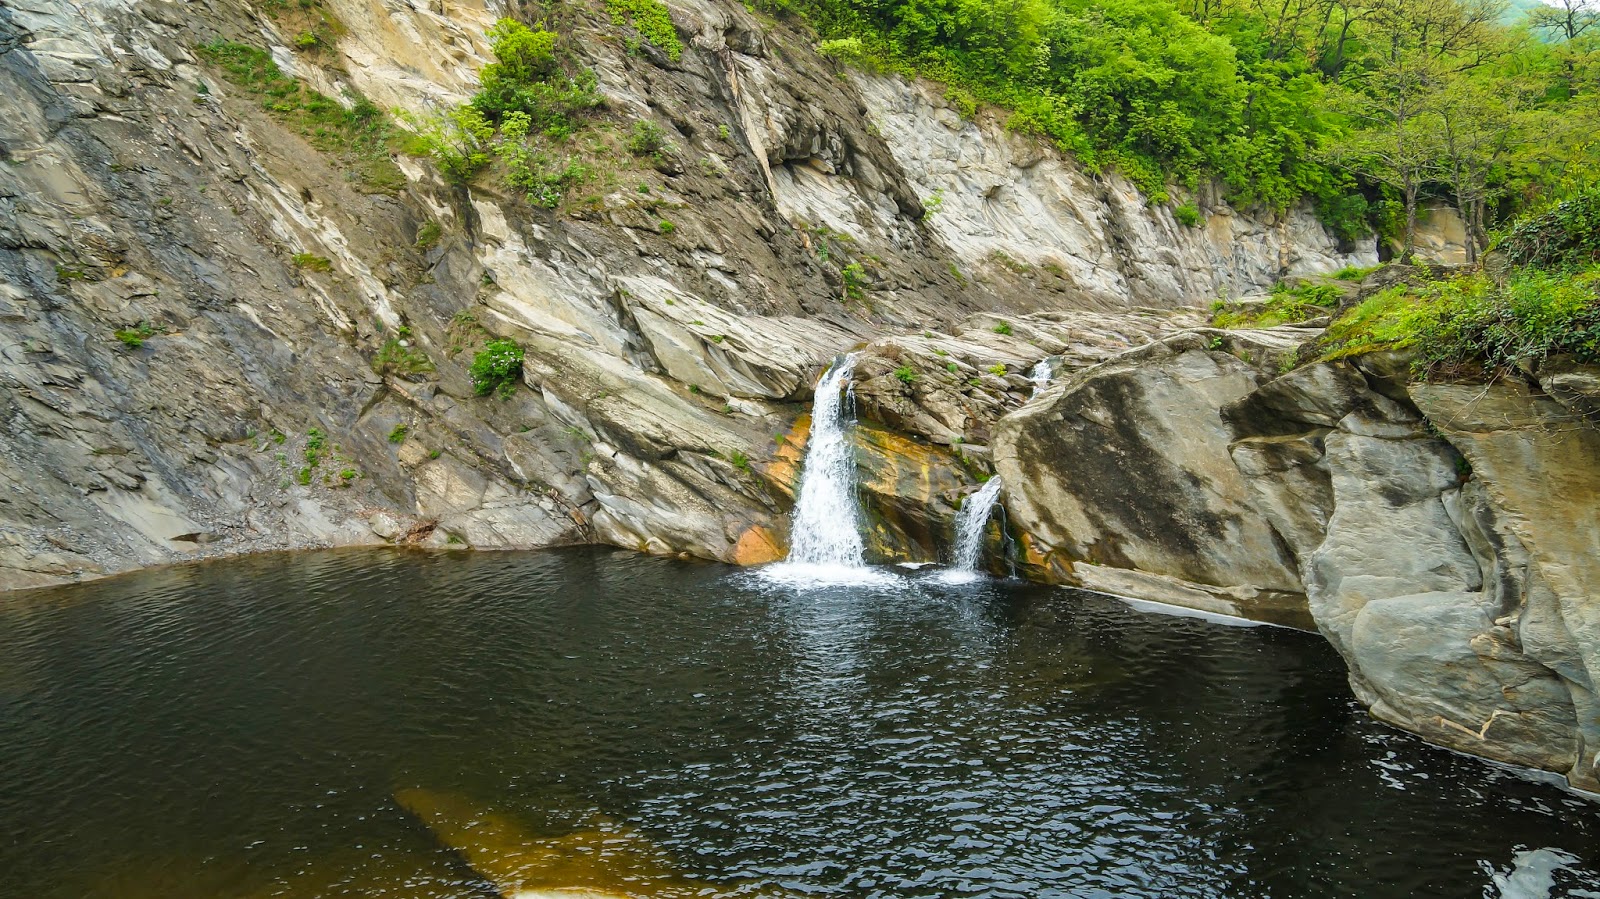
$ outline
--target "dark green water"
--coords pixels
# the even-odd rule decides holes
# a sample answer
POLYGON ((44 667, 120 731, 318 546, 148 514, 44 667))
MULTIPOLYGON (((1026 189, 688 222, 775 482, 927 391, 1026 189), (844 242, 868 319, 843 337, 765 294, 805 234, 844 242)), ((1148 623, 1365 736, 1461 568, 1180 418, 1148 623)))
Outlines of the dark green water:
POLYGON ((511 554, 324 553, 262 557, 141 573, 86 585, 0 597, 0 897, 494 896, 393 794, 418 787, 497 813, 536 839, 602 825, 659 845, 682 875, 721 886, 725 895, 1295 897, 1501 896, 1495 877, 1525 885, 1531 849, 1567 853, 1553 889, 1505 895, 1593 895, 1600 858, 1596 807, 1543 783, 1424 745, 1369 721, 1352 702, 1336 655, 1314 635, 1149 614, 1103 597, 1010 584, 949 588, 907 577, 900 585, 802 594, 762 585, 727 568, 593 550, 511 554))

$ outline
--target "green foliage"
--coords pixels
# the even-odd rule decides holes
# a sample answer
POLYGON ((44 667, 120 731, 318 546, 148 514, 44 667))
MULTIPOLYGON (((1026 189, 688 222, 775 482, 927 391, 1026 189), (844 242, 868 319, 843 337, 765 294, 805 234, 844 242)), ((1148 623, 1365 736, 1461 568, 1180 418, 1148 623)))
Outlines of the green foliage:
POLYGON ((1008 322, 1002 321, 991 328, 994 333, 1008 336, 1012 334, 1013 330, 1011 326, 1008 322))
POLYGON ((495 339, 489 341, 484 349, 476 353, 468 370, 475 393, 479 396, 486 396, 497 392, 502 396, 509 396, 514 390, 523 368, 524 350, 520 345, 510 339, 495 339))
POLYGON ((666 146, 665 131, 656 123, 646 120, 635 120, 623 145, 633 156, 658 156, 666 146))
POLYGON ((816 47, 818 54, 824 57, 859 66, 866 66, 870 64, 871 58, 860 38, 854 37, 845 37, 821 41, 816 47))
POLYGON ((1347 266, 1338 270, 1331 275, 1334 279, 1342 281, 1359 281, 1383 267, 1383 264, 1367 267, 1347 266))
POLYGON ((426 354, 419 348, 411 344, 412 336, 409 328, 401 327, 397 336, 390 338, 383 343, 373 361, 373 370, 380 374, 393 374, 416 375, 434 372, 435 367, 426 354))
POLYGON ((480 75, 480 87, 470 103, 491 123, 498 124, 508 113, 519 112, 527 116, 530 132, 567 136, 577 129, 575 116, 600 104, 594 73, 583 68, 570 75, 557 53, 558 35, 539 26, 531 27, 512 19, 502 17, 487 33, 495 60, 484 67, 480 75))
POLYGON ((262 107, 276 119, 302 135, 318 150, 341 157, 352 168, 358 184, 372 192, 395 192, 407 182, 389 155, 400 139, 396 129, 377 107, 358 94, 346 96, 349 105, 328 97, 283 74, 267 51, 239 43, 219 41, 197 47, 200 57, 217 66, 227 80, 261 99, 262 107))
POLYGON ((326 435, 319 428, 313 427, 308 429, 306 442, 304 450, 304 457, 308 468, 316 468, 320 463, 326 444, 326 435))
POLYGON ((356 478, 359 474, 357 470, 350 468, 344 468, 340 473, 341 480, 348 482, 356 478))
POLYGON ((860 263, 852 262, 842 267, 841 274, 843 285, 843 299, 848 300, 861 301, 865 299, 867 287, 869 283, 865 268, 860 263))
POLYGON ((408 426, 402 423, 395 426, 387 435, 387 440, 392 444, 402 444, 407 439, 408 433, 408 426))
POLYGON ((332 264, 328 258, 310 253, 297 253, 292 256, 292 263, 299 268, 322 273, 331 272, 332 264))
POLYGON ((606 5, 614 24, 618 26, 631 25, 643 39, 661 50, 674 62, 680 59, 683 47, 671 20, 666 5, 659 0, 606 0, 606 5))
POLYGON ((1244 0, 748 0, 767 12, 800 15, 818 31, 822 56, 870 68, 942 81, 949 104, 969 117, 981 103, 1001 107, 1008 129, 1036 135, 1079 157, 1091 170, 1118 168, 1156 204, 1167 201, 1167 185, 1195 187, 1202 179, 1219 179, 1234 204, 1281 210, 1312 197, 1321 218, 1343 241, 1369 239, 1376 232, 1402 235, 1419 184, 1385 195, 1396 183, 1374 163, 1374 138, 1396 123, 1381 97, 1426 97, 1426 108, 1400 109, 1408 137, 1393 148, 1406 155, 1421 148, 1408 181, 1419 182, 1424 195, 1451 196, 1468 214, 1470 229, 1480 237, 1493 224, 1485 213, 1569 194, 1600 175, 1600 25, 1583 38, 1558 45, 1529 42, 1524 35, 1492 23, 1471 0, 1245 3, 1244 0))
POLYGON ((1590 266, 1600 262, 1600 183, 1542 214, 1530 217, 1512 226, 1499 243, 1497 248, 1514 264, 1554 267, 1590 266))
POLYGON ((893 373, 894 377, 903 383, 909 385, 917 381, 920 377, 911 366, 905 365, 897 368, 893 373))
POLYGON ((1201 221, 1201 213, 1198 207, 1192 202, 1187 202, 1173 207, 1174 218, 1181 224, 1187 227, 1197 227, 1201 221))
POLYGON ((313 475, 311 467, 303 467, 296 472, 295 481, 302 486, 310 486, 313 475))
POLYGON ((1514 273, 1503 286, 1483 274, 1471 274, 1414 287, 1400 285, 1376 294, 1333 323, 1325 338, 1323 358, 1337 358, 1382 349, 1410 349, 1416 356, 1416 368, 1424 375, 1481 367, 1501 371, 1563 353, 1581 362, 1600 361, 1600 269, 1599 265, 1572 273, 1529 268, 1514 273))
POLYGON ((1246 305, 1219 301, 1213 305, 1212 327, 1221 328, 1266 328, 1305 321, 1309 319, 1328 314, 1337 307, 1341 296, 1339 288, 1329 284, 1302 284, 1292 288, 1279 283, 1264 303, 1246 305))
POLYGON ((1003 364, 996 364, 987 368, 986 371, 991 374, 996 376, 1003 377, 1007 375, 1007 367, 1003 364))
POLYGON ((114 337, 129 349, 138 349, 142 347, 145 340, 160 332, 160 330, 147 321, 142 321, 130 328, 120 329, 114 332, 114 337))
POLYGON ((658 222, 658 229, 662 234, 669 235, 675 232, 677 226, 672 222, 664 219, 658 222))
POLYGON ((738 450, 734 450, 729 453, 728 458, 730 462, 738 468, 747 472, 751 469, 749 457, 743 452, 738 450))
POLYGON ((414 246, 420 251, 432 250, 438 244, 443 234, 443 227, 436 221, 430 220, 422 225, 417 232, 414 246))
POLYGON ((466 183, 491 161, 489 144, 494 135, 494 128, 479 109, 471 105, 461 105, 436 116, 420 117, 402 113, 402 117, 414 130, 407 143, 407 149, 411 154, 430 158, 449 182, 459 184, 466 183))
POLYGON ((495 59, 480 72, 480 88, 470 102, 429 117, 403 116, 414 131, 407 148, 412 154, 431 158, 449 182, 468 183, 491 164, 499 162, 504 183, 541 208, 556 208, 570 189, 592 177, 588 166, 569 152, 558 149, 586 126, 585 112, 601 104, 594 72, 565 63, 557 33, 503 17, 487 32, 495 59))

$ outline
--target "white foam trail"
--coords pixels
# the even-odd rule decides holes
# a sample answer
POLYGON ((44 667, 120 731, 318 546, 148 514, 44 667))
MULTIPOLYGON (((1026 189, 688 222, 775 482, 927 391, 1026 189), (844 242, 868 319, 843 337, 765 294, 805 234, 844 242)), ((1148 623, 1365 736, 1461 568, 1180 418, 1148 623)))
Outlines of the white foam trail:
POLYGON ((1002 487, 1001 479, 996 476, 990 478, 981 488, 966 499, 958 513, 956 521, 956 548, 952 567, 940 573, 937 579, 944 583, 968 583, 982 578, 978 568, 982 553, 987 524, 1002 487))
MULTIPOLYGON (((1542 848, 1520 852, 1514 856, 1512 870, 1492 875, 1491 882, 1500 899, 1550 899, 1556 887, 1556 872, 1574 868, 1580 859, 1559 849, 1542 848)), ((1597 894, 1584 890, 1576 890, 1569 894, 1575 896, 1593 896, 1597 894)))

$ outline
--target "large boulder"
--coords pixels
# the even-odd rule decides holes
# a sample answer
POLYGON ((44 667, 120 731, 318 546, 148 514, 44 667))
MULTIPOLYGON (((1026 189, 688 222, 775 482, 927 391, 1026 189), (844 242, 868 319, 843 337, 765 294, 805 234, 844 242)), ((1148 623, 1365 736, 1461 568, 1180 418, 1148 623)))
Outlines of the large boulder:
POLYGON ((1234 336, 1205 330, 1181 333, 1066 378, 999 424, 993 449, 996 469, 1009 487, 1006 506, 1024 547, 1023 568, 1030 576, 1237 614, 1248 614, 1306 625, 1301 582, 1292 553, 1252 501, 1250 485, 1227 454, 1233 435, 1219 411, 1246 396, 1268 378, 1265 367, 1292 342, 1267 333, 1234 336))

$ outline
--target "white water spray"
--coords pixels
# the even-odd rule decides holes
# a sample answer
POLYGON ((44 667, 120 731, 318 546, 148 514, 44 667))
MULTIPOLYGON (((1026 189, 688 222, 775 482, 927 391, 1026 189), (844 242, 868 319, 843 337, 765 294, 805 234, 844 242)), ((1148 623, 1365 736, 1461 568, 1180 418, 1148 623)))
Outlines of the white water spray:
POLYGON ((856 357, 854 353, 839 360, 824 375, 816 388, 810 432, 791 529, 791 549, 785 562, 763 568, 763 576, 790 583, 825 584, 884 580, 885 575, 866 566, 857 497, 857 472, 849 436, 855 420, 846 402, 856 357))
POLYGON ((955 557, 952 567, 941 573, 939 580, 948 583, 964 583, 979 579, 978 567, 981 557, 987 524, 1002 487, 1001 479, 997 476, 990 478, 979 490, 969 496, 960 508, 956 520, 956 538, 955 557))

